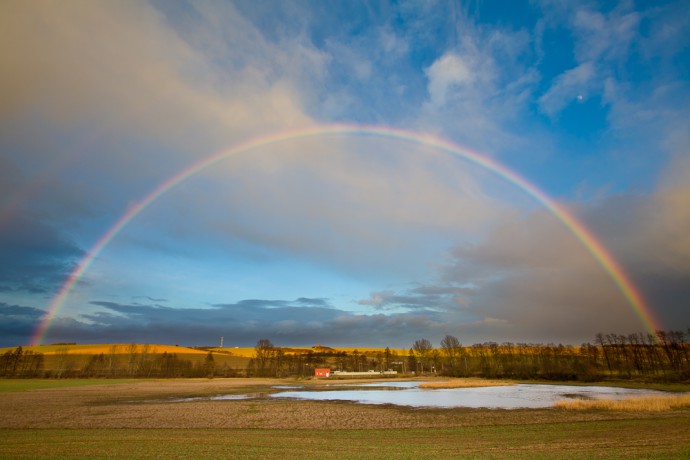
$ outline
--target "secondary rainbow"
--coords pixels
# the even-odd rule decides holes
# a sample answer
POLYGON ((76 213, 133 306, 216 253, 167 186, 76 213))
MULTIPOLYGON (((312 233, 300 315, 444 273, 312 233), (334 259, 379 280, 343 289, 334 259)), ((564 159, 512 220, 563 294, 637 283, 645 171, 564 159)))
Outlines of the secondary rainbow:
POLYGON ((216 153, 192 165, 166 180, 139 201, 129 207, 126 211, 98 240, 76 266, 49 305, 46 314, 34 333, 31 344, 36 345, 40 343, 63 304, 78 281, 105 247, 138 215, 169 190, 192 176, 226 158, 255 149, 295 139, 333 135, 356 135, 398 139, 431 147, 464 159, 487 169, 526 192, 547 209, 566 226, 610 276, 643 325, 647 332, 653 333, 660 328, 650 308, 639 291, 622 268, 588 228, 567 210, 565 206, 556 203, 534 185, 506 167, 490 158, 435 136, 386 127, 336 124, 334 125, 319 125, 296 130, 278 132, 246 141, 228 149, 216 153))

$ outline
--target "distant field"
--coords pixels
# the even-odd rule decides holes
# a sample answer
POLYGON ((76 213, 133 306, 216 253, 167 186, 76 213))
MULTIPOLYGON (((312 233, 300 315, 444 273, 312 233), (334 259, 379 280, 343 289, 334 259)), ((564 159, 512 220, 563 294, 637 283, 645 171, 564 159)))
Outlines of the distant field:
MULTIPOLYGON (((23 351, 31 351, 35 353, 41 353, 48 355, 67 352, 71 354, 107 354, 114 351, 117 353, 125 353, 130 344, 78 344, 74 345, 49 345, 27 346, 23 347, 23 351)), ((136 344, 137 349, 140 351, 147 345, 150 353, 160 353, 197 354, 206 354, 207 351, 191 348, 168 345, 148 344, 136 344)), ((13 350, 17 347, 11 347, 9 348, 0 348, 0 354, 4 353, 7 351, 13 350)))
MULTIPOLYGON (((147 355, 149 360, 164 354, 175 355, 178 359, 190 362, 194 365, 199 365, 204 362, 209 350, 170 345, 152 344, 58 344, 53 345, 27 346, 22 348, 24 352, 40 353, 44 356, 43 369, 47 371, 66 368, 79 370, 84 368, 90 360, 101 354, 107 357, 113 356, 120 363, 120 367, 125 366, 131 355, 147 355)), ((253 348, 237 349, 211 349, 217 369, 245 369, 249 361, 254 355, 253 348)), ((16 347, 0 348, 0 355, 16 349, 16 347)))
MULTIPOLYGON (((309 347, 279 347, 286 353, 306 353, 310 351, 319 352, 325 352, 329 351, 338 352, 345 352, 349 355, 356 351, 360 354, 364 354, 370 357, 374 357, 379 353, 385 353, 385 348, 373 348, 369 347, 353 348, 344 348, 316 349, 309 347)), ((229 352, 236 356, 252 358, 255 356, 255 349, 252 347, 245 348, 239 347, 233 348, 213 348, 213 351, 229 352)), ((390 352, 397 353, 399 358, 407 357, 408 350, 400 349, 390 349, 390 352)))
MULTIPOLYGON (((385 353, 386 348, 360 347, 362 348, 337 348, 338 351, 344 351, 351 355, 354 351, 358 351, 361 355, 363 353, 367 355, 375 355, 378 353, 385 353)), ((410 349, 397 349, 389 348, 389 351, 398 355, 398 358, 407 357, 410 349)))
MULTIPOLYGON (((23 350, 48 355, 66 352, 72 354, 88 355, 93 354, 108 354, 114 351, 119 354, 124 354, 132 344, 79 344, 71 345, 59 344, 54 345, 22 346, 23 350)), ((216 347, 205 349, 201 349, 172 345, 150 344, 135 344, 139 353, 144 347, 148 347, 148 352, 153 354, 174 353, 180 355, 197 354, 206 355, 210 351, 238 357, 251 358, 255 356, 255 347, 216 347)), ((385 348, 357 347, 353 348, 331 348, 335 352, 344 352, 351 354, 355 351, 374 357, 377 353, 385 353, 385 348)), ((279 347, 286 353, 315 351, 319 352, 330 351, 326 348, 316 349, 309 347, 279 347)), ((402 349, 390 349, 391 352, 397 353, 400 358, 407 356, 408 350, 402 349)), ((16 347, 0 348, 0 354, 16 349, 16 347)))

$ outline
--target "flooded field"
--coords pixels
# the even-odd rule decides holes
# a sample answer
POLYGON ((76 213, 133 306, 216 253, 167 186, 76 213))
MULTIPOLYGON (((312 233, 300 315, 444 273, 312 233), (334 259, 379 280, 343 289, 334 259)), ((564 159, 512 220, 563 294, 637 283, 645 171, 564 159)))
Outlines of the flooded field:
POLYGON ((539 385, 423 390, 418 382, 297 380, 291 379, 176 379, 164 380, 79 381, 0 381, 0 457, 17 459, 66 458, 226 458, 229 454, 235 458, 547 458, 690 458, 690 409, 683 407, 663 411, 594 409, 581 411, 548 407, 523 409, 527 393, 540 400, 542 405, 554 398, 608 398, 652 393, 613 388, 539 385), (501 397, 492 392, 506 392, 524 399, 511 410, 472 408, 466 406, 500 407, 496 404, 501 397), (313 447, 328 445, 328 452, 313 447), (453 395, 449 402, 439 399, 453 395))
POLYGON ((634 396, 660 395, 664 392, 597 386, 578 386, 535 384, 520 384, 508 386, 494 386, 475 388, 461 388, 428 390, 419 388, 420 382, 381 382, 383 383, 350 385, 351 389, 339 384, 339 389, 329 390, 321 389, 317 391, 305 389, 285 391, 269 395, 274 398, 289 398, 305 400, 348 401, 365 404, 391 404, 400 406, 444 408, 486 408, 497 409, 542 408, 550 407, 557 401, 570 398, 587 399, 619 399, 634 396))

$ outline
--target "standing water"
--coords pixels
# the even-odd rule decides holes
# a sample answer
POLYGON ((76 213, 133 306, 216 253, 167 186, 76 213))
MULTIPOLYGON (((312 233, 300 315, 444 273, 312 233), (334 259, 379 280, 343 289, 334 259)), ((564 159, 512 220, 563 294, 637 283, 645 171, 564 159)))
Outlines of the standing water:
POLYGON ((596 386, 583 386, 528 384, 519 384, 507 386, 497 386, 470 388, 436 389, 421 389, 418 382, 391 382, 387 383, 352 385, 358 389, 314 391, 305 390, 297 391, 287 391, 270 395, 275 398, 291 398, 307 400, 327 400, 348 401, 365 404, 390 404, 415 407, 453 408, 459 407, 503 409, 532 408, 549 408, 557 401, 570 398, 593 399, 619 399, 636 396, 660 395, 664 392, 649 390, 641 390, 596 386))

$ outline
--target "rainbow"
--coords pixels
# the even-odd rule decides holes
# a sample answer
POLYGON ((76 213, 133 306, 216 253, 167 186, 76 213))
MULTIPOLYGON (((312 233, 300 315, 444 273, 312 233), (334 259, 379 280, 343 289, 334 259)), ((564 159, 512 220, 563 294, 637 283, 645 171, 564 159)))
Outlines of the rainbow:
POLYGON ((170 189, 203 170, 229 157, 255 149, 296 139, 334 135, 355 135, 397 139, 434 148, 466 160, 487 169, 521 189, 550 211, 584 246, 610 276, 647 331, 653 333, 660 328, 650 308, 639 291, 622 268, 591 231, 564 207, 552 200, 537 187, 506 167, 490 158, 435 136, 386 127, 338 124, 332 125, 319 125, 296 130, 276 132, 266 136, 255 138, 209 156, 179 172, 162 183, 139 201, 129 207, 123 215, 104 233, 79 262, 48 306, 46 314, 32 336, 31 345, 39 344, 75 285, 106 246, 136 217, 170 189))

